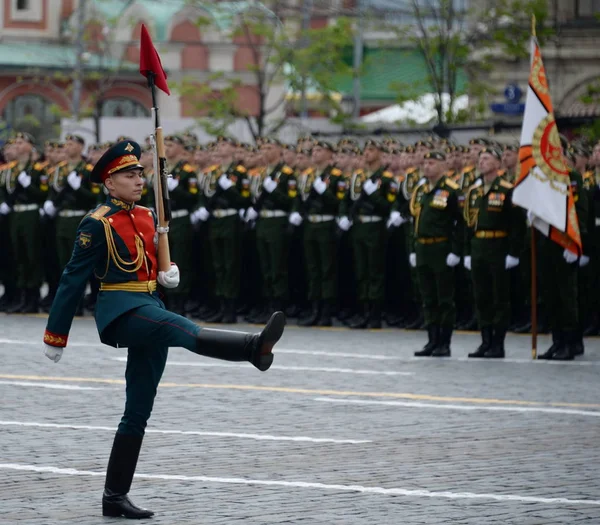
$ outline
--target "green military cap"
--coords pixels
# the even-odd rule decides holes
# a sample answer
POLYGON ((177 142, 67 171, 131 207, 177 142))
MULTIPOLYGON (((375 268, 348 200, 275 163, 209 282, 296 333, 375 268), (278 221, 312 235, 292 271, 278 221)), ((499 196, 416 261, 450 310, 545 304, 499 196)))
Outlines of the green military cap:
POLYGON ((518 152, 520 147, 519 144, 515 143, 509 143, 511 144, 506 144, 503 146, 503 150, 506 151, 511 151, 518 152))
POLYGON ((250 153, 257 153, 259 152, 259 148, 256 146, 252 146, 254 145, 247 144, 245 149, 250 153))
POLYGON ((55 148, 59 147, 59 141, 55 139, 56 140, 49 140, 45 141, 44 146, 50 148, 55 148))
POLYGON ((430 151, 425 154, 424 158, 427 159, 432 159, 436 160, 445 161, 446 157, 444 152, 437 150, 433 150, 435 151, 430 151))
POLYGON ((205 151, 207 149, 206 146, 203 145, 199 143, 198 142, 195 146, 195 151, 205 151))
POLYGON ((65 142, 68 141, 73 141, 78 143, 82 145, 85 145, 85 141, 83 137, 79 135, 75 134, 67 134, 65 137, 65 142))
POLYGON ((211 141, 206 144, 206 149, 210 151, 211 150, 213 150, 216 146, 217 143, 215 141, 211 141))
POLYGON ((297 139, 297 141, 313 141, 313 137, 309 134, 305 133, 306 134, 299 135, 297 139))
POLYGON ((411 145, 407 145, 404 149, 404 152, 407 153, 415 153, 416 150, 415 146, 411 145))
POLYGON ((187 131, 183 133, 183 136, 190 142, 198 143, 198 139, 197 135, 190 131, 187 131))
POLYGON ((189 152, 194 152, 196 147, 197 146, 193 143, 189 143, 189 142, 185 144, 184 149, 189 152))
POLYGON ((490 145, 490 140, 484 137, 477 137, 479 138, 474 138, 469 141, 470 146, 471 145, 479 145, 486 146, 490 145))
POLYGON ((588 149, 584 146, 581 144, 571 144, 569 148, 569 150, 574 156, 578 156, 589 157, 590 153, 588 149))
POLYGON ((35 141, 34 136, 27 132, 17 132, 14 138, 17 139, 22 139, 31 144, 34 144, 35 141))
POLYGON ((309 156, 311 156, 312 150, 309 148, 298 148, 297 151, 298 154, 303 154, 309 156))
POLYGON ((93 143, 88 145, 87 150, 89 152, 95 151, 101 149, 101 144, 97 144, 93 143))
POLYGON ((171 135, 167 135, 164 140, 167 141, 174 142, 183 146, 185 146, 186 142, 183 136, 177 134, 173 134, 171 135))
POLYGON ((135 169, 143 169, 143 167, 139 162, 141 151, 140 145, 134 141, 123 141, 116 144, 106 151, 98 161, 94 167, 90 176, 91 182, 98 183, 102 183, 110 176, 121 171, 135 169))
POLYGON ((146 144, 142 146, 141 147, 141 151, 144 152, 149 152, 153 151, 153 146, 150 144, 146 144))
POLYGON ((349 144, 344 144, 340 146, 338 146, 338 153, 348 154, 352 154, 352 155, 356 154, 357 150, 357 146, 356 146, 349 144))
POLYGON ((297 146, 293 144, 285 144, 283 145, 284 149, 285 149, 296 152, 297 150, 297 146))
POLYGON ((7 139, 4 145, 5 146, 9 145, 14 144, 15 140, 13 137, 7 139))
POLYGON ((488 146, 483 149, 479 154, 480 155, 486 153, 490 154, 499 160, 503 159, 502 158, 502 154, 501 150, 497 148, 492 146, 488 146))
POLYGON ((119 135, 121 136, 118 136, 115 142, 119 142, 126 141, 132 142, 133 140, 131 137, 123 135, 119 135))
POLYGON ((363 149, 365 149, 369 146, 373 146, 381 151, 387 151, 385 144, 384 144, 373 139, 368 139, 365 143, 363 149))
POLYGON ((273 137, 262 137, 259 145, 261 146, 266 144, 270 144, 280 146, 282 146, 282 143, 277 139, 273 137))
POLYGON ((318 146, 322 148, 330 150, 332 152, 336 152, 336 147, 332 144, 326 141, 322 140, 317 140, 319 141, 314 141, 314 146, 318 146))
POLYGON ((434 146, 432 142, 428 140, 419 140, 414 144, 415 148, 420 146, 424 146, 428 148, 429 149, 433 149, 434 146))
POLYGON ((222 135, 221 135, 217 137, 216 142, 219 143, 228 143, 234 145, 236 144, 236 142, 233 138, 222 135))

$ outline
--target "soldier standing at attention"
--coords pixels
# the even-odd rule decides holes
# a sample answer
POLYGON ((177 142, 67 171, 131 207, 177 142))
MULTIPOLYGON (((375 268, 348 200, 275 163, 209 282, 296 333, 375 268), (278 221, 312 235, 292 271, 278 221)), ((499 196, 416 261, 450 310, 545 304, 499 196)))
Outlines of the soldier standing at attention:
POLYGON ((481 333, 482 343, 475 352, 468 354, 472 358, 503 358, 505 354, 504 342, 510 319, 510 269, 518 266, 522 246, 525 217, 524 211, 512 204, 512 184, 504 180, 500 171, 501 161, 501 151, 488 146, 480 154, 478 167, 481 175, 467 191, 464 208, 464 215, 466 230, 464 265, 466 269, 471 271, 477 316, 481 333))
POLYGON ((428 343, 421 351, 415 352, 415 356, 430 356, 441 357, 450 356, 451 352, 450 345, 455 319, 454 286, 454 268, 460 261, 463 241, 461 237, 464 233, 458 200, 458 185, 443 174, 446 170, 445 153, 433 150, 425 155, 423 167, 424 178, 419 182, 411 197, 410 210, 414 220, 414 250, 410 255, 411 266, 416 267, 419 285, 422 297, 425 322, 428 332, 428 343))

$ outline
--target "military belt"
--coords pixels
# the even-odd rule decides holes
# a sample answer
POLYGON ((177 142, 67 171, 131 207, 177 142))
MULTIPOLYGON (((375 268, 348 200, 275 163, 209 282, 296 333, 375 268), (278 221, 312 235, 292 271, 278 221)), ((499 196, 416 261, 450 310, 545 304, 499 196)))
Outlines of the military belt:
POLYGON ((481 239, 489 239, 504 238, 508 236, 508 232, 499 230, 480 230, 475 232, 475 237, 481 239))
POLYGON ((446 237, 420 237, 422 238, 417 238, 416 240, 419 244, 423 244, 426 245, 439 243, 447 241, 449 239, 446 237))
POLYGON ((180 209, 182 210, 177 210, 171 211, 171 218, 180 218, 189 215, 189 210, 185 209, 180 209))
POLYGON ((262 218, 276 218, 285 217, 288 215, 285 211, 279 210, 261 210, 258 215, 262 218))
POLYGON ((157 283, 154 279, 150 281, 131 281, 116 283, 108 283, 102 282, 100 286, 100 291, 116 291, 139 292, 151 292, 156 291, 157 287, 157 283))
POLYGON ((312 214, 314 215, 308 215, 307 218, 308 222, 313 223, 317 223, 333 221, 335 217, 332 215, 316 215, 312 214))
POLYGON ((39 205, 37 204, 15 204, 12 209, 16 212, 22 212, 31 211, 39 209, 39 205))
POLYGON ((58 216, 61 217, 81 217, 87 214, 88 213, 84 210, 62 210, 58 212, 58 216))
POLYGON ((212 215, 216 218, 218 218, 218 219, 232 216, 238 214, 238 210, 236 209, 231 208, 229 209, 217 209, 212 211, 212 215))
POLYGON ((373 216, 359 215, 358 218, 359 222, 364 223, 373 223, 380 222, 384 219, 380 216, 373 216))

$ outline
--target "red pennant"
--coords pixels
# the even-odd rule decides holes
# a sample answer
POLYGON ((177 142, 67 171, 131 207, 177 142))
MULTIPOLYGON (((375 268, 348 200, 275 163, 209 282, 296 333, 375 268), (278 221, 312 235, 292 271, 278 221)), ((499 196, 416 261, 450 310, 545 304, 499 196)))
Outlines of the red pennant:
POLYGON ((154 84, 160 89, 168 95, 170 95, 170 91, 167 84, 167 76, 162 66, 160 57, 152 42, 150 35, 145 25, 143 23, 141 29, 140 52, 140 73, 146 77, 153 73, 154 77, 154 84))

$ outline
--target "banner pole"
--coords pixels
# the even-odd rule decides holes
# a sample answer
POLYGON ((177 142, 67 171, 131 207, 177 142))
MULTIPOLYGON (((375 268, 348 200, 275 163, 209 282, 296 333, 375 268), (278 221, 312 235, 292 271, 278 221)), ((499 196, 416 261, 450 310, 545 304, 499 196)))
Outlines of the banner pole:
POLYGON ((536 229, 532 224, 531 229, 531 320, 532 348, 531 352, 533 361, 537 359, 537 264, 536 241, 536 229))

